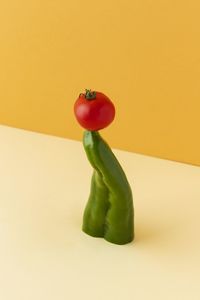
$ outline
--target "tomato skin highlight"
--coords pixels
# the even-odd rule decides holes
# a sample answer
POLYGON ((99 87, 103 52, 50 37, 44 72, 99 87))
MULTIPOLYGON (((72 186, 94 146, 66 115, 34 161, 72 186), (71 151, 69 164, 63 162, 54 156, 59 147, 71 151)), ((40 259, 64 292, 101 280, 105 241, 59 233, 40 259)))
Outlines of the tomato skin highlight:
POLYGON ((114 105, 111 101, 107 96, 100 92, 92 92, 96 94, 95 95, 94 98, 87 99, 85 94, 80 94, 74 105, 74 112, 77 120, 80 125, 85 129, 92 131, 97 131, 106 127, 114 120, 115 114, 115 109, 114 105))

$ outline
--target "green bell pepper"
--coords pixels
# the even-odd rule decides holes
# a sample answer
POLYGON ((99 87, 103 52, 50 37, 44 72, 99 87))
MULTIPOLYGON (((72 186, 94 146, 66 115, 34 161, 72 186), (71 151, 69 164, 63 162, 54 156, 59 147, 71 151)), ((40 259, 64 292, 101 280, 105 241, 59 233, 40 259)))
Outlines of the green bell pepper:
POLYGON ((94 169, 91 182, 91 188, 89 198, 84 212, 82 230, 90 236, 101 237, 110 242, 116 244, 125 244, 131 242, 134 237, 134 213, 132 193, 129 183, 123 170, 108 144, 102 139, 98 131, 84 131, 83 144, 89 161, 94 169))

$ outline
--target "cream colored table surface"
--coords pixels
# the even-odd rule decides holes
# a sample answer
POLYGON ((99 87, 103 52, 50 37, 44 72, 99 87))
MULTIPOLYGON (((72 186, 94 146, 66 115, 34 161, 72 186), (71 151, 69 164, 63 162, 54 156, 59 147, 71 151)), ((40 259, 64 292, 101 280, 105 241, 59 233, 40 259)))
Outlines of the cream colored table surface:
POLYGON ((92 170, 87 160, 82 146, 80 142, 25 131, 4 126, 0 126, 0 300, 70 300, 77 299, 98 300, 103 299, 166 300, 200 300, 200 168, 173 162, 121 151, 114 151, 126 173, 133 190, 135 211, 135 227, 136 237, 133 243, 122 246, 111 244, 102 239, 98 239, 88 236, 81 231, 82 215, 88 196, 92 170))

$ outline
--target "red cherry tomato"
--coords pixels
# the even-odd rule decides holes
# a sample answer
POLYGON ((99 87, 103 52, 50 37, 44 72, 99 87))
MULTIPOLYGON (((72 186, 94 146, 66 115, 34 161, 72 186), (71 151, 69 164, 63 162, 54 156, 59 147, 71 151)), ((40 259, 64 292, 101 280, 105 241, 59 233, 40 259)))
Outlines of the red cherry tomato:
POLYGON ((109 98, 107 96, 100 92, 95 92, 90 90, 86 90, 86 93, 80 94, 74 105, 74 112, 77 120, 82 127, 88 130, 92 131, 96 131, 104 128, 108 126, 113 120, 115 116, 115 108, 113 104, 109 98))

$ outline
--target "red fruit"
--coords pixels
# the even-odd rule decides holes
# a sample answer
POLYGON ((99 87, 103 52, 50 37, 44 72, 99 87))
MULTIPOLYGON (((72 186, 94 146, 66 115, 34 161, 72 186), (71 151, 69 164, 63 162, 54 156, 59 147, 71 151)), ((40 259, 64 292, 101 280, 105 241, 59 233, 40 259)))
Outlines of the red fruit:
POLYGON ((74 112, 77 120, 82 127, 88 130, 92 131, 96 131, 104 128, 108 126, 113 120, 115 116, 115 108, 113 104, 109 98, 107 96, 100 92, 90 91, 92 90, 86 90, 86 93, 81 93, 76 101, 74 105, 74 112))

